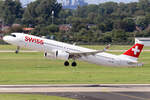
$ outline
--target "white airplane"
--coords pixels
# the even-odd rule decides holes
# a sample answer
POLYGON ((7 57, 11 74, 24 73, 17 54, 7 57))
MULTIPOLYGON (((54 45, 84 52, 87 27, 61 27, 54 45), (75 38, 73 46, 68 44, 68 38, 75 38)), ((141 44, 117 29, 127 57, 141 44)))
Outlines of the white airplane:
MULTIPOLYGON (((73 67, 77 66, 76 60, 86 61, 87 62, 99 65, 109 66, 118 67, 131 67, 142 66, 143 64, 137 61, 140 54, 144 46, 142 43, 137 43, 131 48, 124 53, 120 55, 115 55, 107 53, 105 53, 106 49, 107 49, 110 47, 108 46, 102 50, 94 50, 77 46, 53 40, 46 39, 31 35, 20 33, 11 33, 11 35, 4 36, 3 39, 5 41, 13 45, 19 46, 20 47, 27 48, 35 50, 44 52, 44 56, 51 59, 60 59, 65 61, 64 64, 65 66, 69 66, 69 60, 71 59, 73 60, 72 65, 73 67)), ((17 53, 19 49, 20 48, 18 48, 17 53)))

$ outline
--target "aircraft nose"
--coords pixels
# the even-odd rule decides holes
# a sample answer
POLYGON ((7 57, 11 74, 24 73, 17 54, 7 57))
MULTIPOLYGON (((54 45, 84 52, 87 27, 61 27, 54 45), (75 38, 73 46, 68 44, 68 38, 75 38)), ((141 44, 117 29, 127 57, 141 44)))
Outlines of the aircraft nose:
POLYGON ((7 42, 9 41, 9 36, 4 36, 3 39, 6 43, 7 42))
POLYGON ((3 39, 5 42, 10 43, 13 41, 12 37, 10 36, 4 36, 3 39))

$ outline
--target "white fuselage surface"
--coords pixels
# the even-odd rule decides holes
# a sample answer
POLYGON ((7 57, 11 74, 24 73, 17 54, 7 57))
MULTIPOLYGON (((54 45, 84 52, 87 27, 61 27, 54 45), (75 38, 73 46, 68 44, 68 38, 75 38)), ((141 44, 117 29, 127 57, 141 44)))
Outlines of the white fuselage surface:
MULTIPOLYGON (((100 65, 110 66, 129 67, 140 66, 143 64, 139 64, 137 61, 137 58, 132 56, 123 54, 121 55, 115 55, 103 52, 94 54, 93 55, 92 52, 96 52, 98 50, 94 50, 73 45, 61 42, 56 41, 54 40, 46 39, 31 35, 20 33, 12 33, 11 35, 7 36, 4 37, 3 40, 13 45, 19 46, 20 47, 32 49, 37 51, 41 51, 49 54, 51 59, 56 59, 54 58, 60 59, 67 60, 65 61, 70 60, 70 55, 74 56, 71 59, 76 60, 86 61, 87 62, 100 65), (84 53, 86 53, 85 54, 81 54, 84 53), (79 54, 78 55, 78 56, 75 55, 79 54), (90 52, 91 54, 89 54, 90 52), (86 54, 87 53, 87 56, 86 54)), ((131 51, 134 50, 133 53, 134 55, 136 52, 133 47, 131 51)), ((137 53, 139 53, 138 50, 137 53)), ((138 49, 137 47, 136 49, 138 49)), ((140 51, 141 53, 141 50, 140 51)))

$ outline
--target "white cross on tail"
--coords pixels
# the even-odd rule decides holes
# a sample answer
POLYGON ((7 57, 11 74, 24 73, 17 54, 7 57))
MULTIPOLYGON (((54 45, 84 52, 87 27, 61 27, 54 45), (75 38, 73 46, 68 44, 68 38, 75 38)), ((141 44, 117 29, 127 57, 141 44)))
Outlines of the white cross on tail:
POLYGON ((136 48, 132 48, 132 50, 134 53, 134 55, 137 55, 138 52, 139 54, 140 50, 139 51, 138 46, 134 47, 136 48))

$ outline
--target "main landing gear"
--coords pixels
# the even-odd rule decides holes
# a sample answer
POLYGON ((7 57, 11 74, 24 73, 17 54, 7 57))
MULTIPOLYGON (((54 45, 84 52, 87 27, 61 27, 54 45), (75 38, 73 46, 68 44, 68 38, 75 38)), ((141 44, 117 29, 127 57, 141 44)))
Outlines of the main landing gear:
POLYGON ((69 62, 67 61, 65 61, 64 64, 64 66, 69 66, 69 62))
MULTIPOLYGON (((73 66, 71 67, 76 67, 77 65, 78 64, 74 61, 74 63, 73 61, 71 65, 73 66)), ((64 64, 64 66, 69 66, 70 65, 68 61, 65 61, 64 64)))
POLYGON ((77 65, 78 64, 74 61, 73 63, 72 61, 72 67, 76 67, 77 65))

